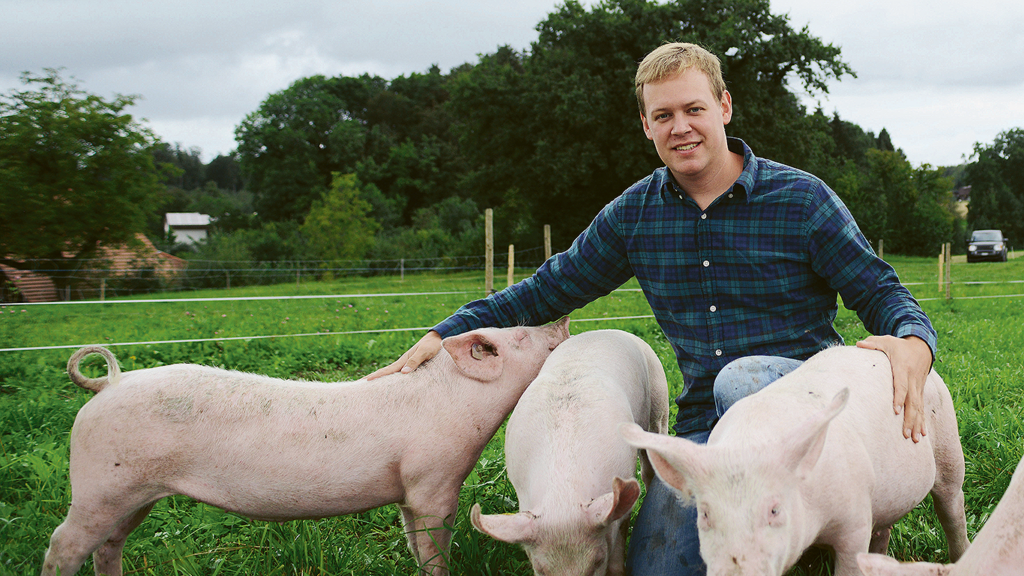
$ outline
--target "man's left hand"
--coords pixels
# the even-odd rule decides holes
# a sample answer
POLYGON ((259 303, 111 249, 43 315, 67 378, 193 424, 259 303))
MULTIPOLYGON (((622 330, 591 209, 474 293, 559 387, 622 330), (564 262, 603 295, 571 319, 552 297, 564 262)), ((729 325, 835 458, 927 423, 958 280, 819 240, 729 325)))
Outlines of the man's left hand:
POLYGON ((893 374, 894 396, 893 406, 896 414, 904 413, 904 436, 917 442, 926 434, 923 395, 925 383, 931 368, 933 358, 929 346, 921 339, 915 336, 909 336, 901 338, 890 336, 872 336, 856 343, 858 347, 882 351, 889 358, 893 374))

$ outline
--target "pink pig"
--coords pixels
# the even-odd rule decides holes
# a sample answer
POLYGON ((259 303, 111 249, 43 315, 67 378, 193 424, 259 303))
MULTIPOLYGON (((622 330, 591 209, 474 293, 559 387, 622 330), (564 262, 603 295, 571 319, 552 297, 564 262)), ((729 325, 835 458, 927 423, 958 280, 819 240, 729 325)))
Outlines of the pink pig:
MULTIPOLYGON (((625 542, 630 513, 641 492, 636 476, 637 451, 618 437, 618 424, 628 422, 662 434, 667 433, 669 413, 666 377, 661 362, 649 345, 634 335, 618 330, 597 330, 574 336, 553 352, 514 409, 506 429, 505 451, 508 474, 518 496, 520 512, 514 515, 482 515, 478 503, 471 508, 471 523, 480 531, 502 541, 523 544, 536 573, 545 576, 623 575, 625 542)), ((649 463, 642 459, 642 476, 646 484, 654 475, 649 463)))
POLYGON ((711 576, 781 576, 812 545, 825 545, 835 549, 837 576, 861 575, 856 556, 859 552, 886 552, 891 526, 931 493, 953 559, 959 557, 968 546, 962 487, 965 466, 951 397, 942 379, 933 371, 928 377, 924 394, 927 434, 917 444, 902 437, 903 416, 893 413, 893 380, 890 363, 884 353, 853 347, 835 347, 818 353, 793 372, 733 405, 719 421, 705 446, 624 426, 621 432, 629 443, 647 451, 660 477, 697 503, 701 555, 711 576))
POLYGON ((568 336, 568 318, 556 324, 537 328, 482 329, 443 340, 443 351, 413 374, 386 376, 374 381, 327 383, 284 380, 208 367, 183 364, 120 373, 115 357, 102 347, 86 347, 73 354, 67 368, 73 382, 98 393, 79 411, 71 435, 70 475, 73 501, 67 518, 53 533, 42 569, 42 576, 75 574, 91 552, 97 574, 120 576, 122 551, 128 534, 141 523, 158 499, 178 493, 254 519, 277 521, 326 517, 359 512, 395 502, 401 508, 409 546, 424 573, 446 574, 450 532, 442 526, 454 522, 460 487, 489 441, 550 353, 568 336), (87 379, 77 370, 81 358, 94 352, 103 355, 109 365, 107 378, 87 379))
POLYGON ((977 534, 974 541, 960 559, 954 564, 911 563, 901 564, 889 557, 875 554, 858 554, 858 563, 867 576, 1019 576, 1024 573, 1024 459, 1014 473, 1007 490, 984 526, 977 534))

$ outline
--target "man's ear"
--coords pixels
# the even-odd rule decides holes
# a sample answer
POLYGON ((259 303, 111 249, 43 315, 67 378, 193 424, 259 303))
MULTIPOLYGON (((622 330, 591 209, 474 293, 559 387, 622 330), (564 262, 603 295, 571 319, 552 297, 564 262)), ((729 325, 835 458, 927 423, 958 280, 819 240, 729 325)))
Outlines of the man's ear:
POLYGON ((647 119, 645 115, 641 112, 640 116, 644 132, 646 136, 649 140, 653 140, 653 136, 647 119))
POLYGON ((727 90, 723 92, 720 104, 723 112, 723 124, 727 125, 730 123, 733 111, 731 95, 727 90))

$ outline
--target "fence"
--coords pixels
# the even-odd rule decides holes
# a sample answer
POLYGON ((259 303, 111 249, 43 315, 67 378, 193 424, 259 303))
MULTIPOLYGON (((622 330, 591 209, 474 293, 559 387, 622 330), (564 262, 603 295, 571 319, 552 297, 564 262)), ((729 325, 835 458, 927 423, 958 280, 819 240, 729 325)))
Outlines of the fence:
MULTIPOLYGON (((97 300, 157 292, 176 292, 249 286, 260 286, 348 277, 389 275, 403 277, 405 273, 483 271, 487 263, 486 255, 384 260, 227 261, 187 260, 185 267, 175 271, 159 270, 152 266, 104 267, 105 261, 97 259, 77 260, 73 268, 62 267, 63 262, 52 260, 31 260, 24 262, 24 270, 5 269, 6 279, 0 275, 0 302, 18 302, 24 300, 24 291, 17 289, 30 277, 35 282, 47 282, 50 286, 49 292, 62 301, 81 300, 97 300), (59 291, 52 286, 62 286, 59 291)), ((533 271, 544 262, 545 247, 537 247, 518 251, 515 257, 516 269, 533 271)), ((503 269, 509 263, 499 254, 492 265, 503 269)))

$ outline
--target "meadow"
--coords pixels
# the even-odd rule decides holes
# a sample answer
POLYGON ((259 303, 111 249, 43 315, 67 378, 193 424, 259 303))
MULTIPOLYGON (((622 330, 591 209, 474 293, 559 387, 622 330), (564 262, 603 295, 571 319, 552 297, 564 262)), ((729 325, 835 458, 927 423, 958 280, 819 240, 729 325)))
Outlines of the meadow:
MULTIPOLYGON (((164 295, 99 303, 0 306, 0 349, 108 344, 126 371, 184 361, 289 378, 328 381, 356 379, 397 358, 428 328, 469 300, 483 295, 483 272, 347 279, 178 294, 164 302, 164 295)), ((947 301, 937 285, 937 265, 934 259, 889 257, 891 263, 930 316, 940 337, 935 369, 951 387, 967 464, 965 490, 969 535, 973 538, 1005 491, 1024 445, 1024 258, 1005 263, 953 264, 953 299, 947 301)), ((127 541, 124 573, 152 575, 319 574, 386 575, 416 573, 406 546, 396 506, 338 518, 280 523, 252 521, 182 497, 165 498, 127 541)), ((63 520, 69 504, 68 437, 77 410, 93 395, 70 383, 64 368, 73 348, 0 351, 0 576, 38 574, 51 531, 63 520)), ((500 429, 462 488, 451 553, 452 574, 487 575, 531 573, 521 549, 493 541, 470 528, 468 510, 475 501, 492 513, 517 511, 515 493, 504 472, 500 429)), ((610 327, 630 331, 648 341, 663 360, 673 397, 682 391, 682 380, 667 342, 650 315, 650 309, 633 282, 572 315, 571 333, 610 327)), ((894 528, 888 554, 902 560, 946 561, 945 541, 928 499, 894 528)), ((836 326, 849 345, 868 335, 855 315, 841 306, 836 326)), ((829 575, 829 567, 817 566, 826 555, 810 555, 791 575, 829 575)), ((83 370, 97 377, 106 370, 96 357, 83 370)), ((91 560, 80 573, 92 573, 91 560)))

